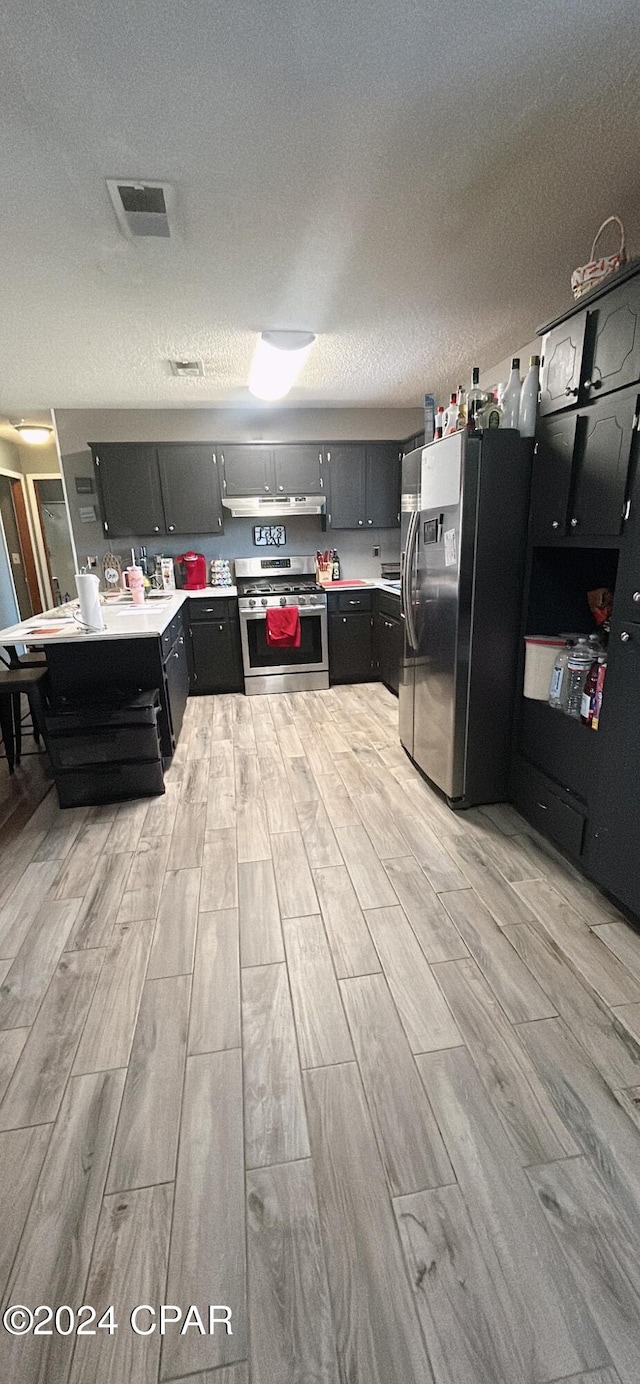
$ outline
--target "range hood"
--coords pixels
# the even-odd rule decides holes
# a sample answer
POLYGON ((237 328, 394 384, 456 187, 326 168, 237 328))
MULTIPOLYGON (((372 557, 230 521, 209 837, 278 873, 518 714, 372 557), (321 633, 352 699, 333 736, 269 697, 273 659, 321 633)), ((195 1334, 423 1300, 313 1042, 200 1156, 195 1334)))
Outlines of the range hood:
POLYGON ((253 517, 263 519, 292 517, 299 515, 324 515, 326 507, 325 495, 268 496, 264 495, 252 497, 224 497, 222 501, 224 507, 229 510, 234 517, 253 517))

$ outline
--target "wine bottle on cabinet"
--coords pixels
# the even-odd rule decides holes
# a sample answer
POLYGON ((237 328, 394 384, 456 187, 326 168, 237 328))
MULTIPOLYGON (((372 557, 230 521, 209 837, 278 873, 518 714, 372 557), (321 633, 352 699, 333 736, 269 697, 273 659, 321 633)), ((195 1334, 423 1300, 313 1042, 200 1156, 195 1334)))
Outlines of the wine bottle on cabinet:
POLYGON ((521 393, 520 364, 519 358, 513 358, 511 372, 501 401, 503 412, 502 427, 518 429, 519 421, 520 393, 521 393))
POLYGON ((537 354, 530 357, 528 372, 523 382, 520 395, 518 428, 522 437, 533 437, 535 432, 538 404, 540 358, 537 354))
POLYGON ((445 412, 444 436, 455 434, 458 410, 456 393, 452 392, 450 396, 450 402, 445 412))
POLYGON ((479 366, 474 366, 472 372, 472 384, 467 397, 467 425, 470 431, 474 431, 479 427, 478 418, 486 404, 488 396, 485 391, 481 389, 479 384, 480 370, 479 366))

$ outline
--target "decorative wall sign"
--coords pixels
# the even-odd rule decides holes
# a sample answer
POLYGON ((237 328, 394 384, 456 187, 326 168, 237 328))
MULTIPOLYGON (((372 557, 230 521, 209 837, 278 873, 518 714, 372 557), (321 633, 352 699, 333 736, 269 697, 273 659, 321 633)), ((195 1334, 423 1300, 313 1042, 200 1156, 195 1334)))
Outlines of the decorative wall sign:
POLYGON ((286 530, 284 525, 266 525, 264 526, 254 526, 253 531, 253 540, 255 546, 283 546, 286 542, 286 530))
POLYGON ((86 476, 77 476, 75 480, 76 493, 81 494, 89 494, 94 492, 94 482, 92 477, 86 476))
POLYGON ((78 510, 80 521, 83 523, 91 523, 96 522, 97 518, 96 510, 94 505, 90 505, 86 506, 79 506, 78 510))

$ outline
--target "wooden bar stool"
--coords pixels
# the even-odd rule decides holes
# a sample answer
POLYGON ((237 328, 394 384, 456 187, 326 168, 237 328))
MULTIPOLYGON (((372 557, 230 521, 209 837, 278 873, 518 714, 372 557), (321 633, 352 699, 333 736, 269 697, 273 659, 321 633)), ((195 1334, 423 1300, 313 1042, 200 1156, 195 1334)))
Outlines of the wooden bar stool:
POLYGON ((14 772, 15 764, 20 762, 22 745, 21 694, 27 694, 32 721, 34 737, 38 746, 44 727, 44 711, 45 707, 43 683, 47 675, 46 667, 27 667, 0 669, 0 726, 10 774, 14 772))

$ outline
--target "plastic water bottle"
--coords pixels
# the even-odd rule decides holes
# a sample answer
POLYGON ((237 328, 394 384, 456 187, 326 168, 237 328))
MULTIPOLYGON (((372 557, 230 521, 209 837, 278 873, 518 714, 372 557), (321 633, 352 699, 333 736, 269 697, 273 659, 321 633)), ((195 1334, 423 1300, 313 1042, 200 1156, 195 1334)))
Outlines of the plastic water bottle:
POLYGON ((561 709, 563 704, 563 694, 565 688, 570 647, 569 641, 559 650, 555 660, 552 672, 549 691, 549 705, 555 709, 561 709))
POLYGON ((580 719, 584 681, 593 661, 593 650, 588 641, 586 636, 581 636, 569 653, 567 667, 565 693, 562 709, 570 716, 576 719, 580 719))

